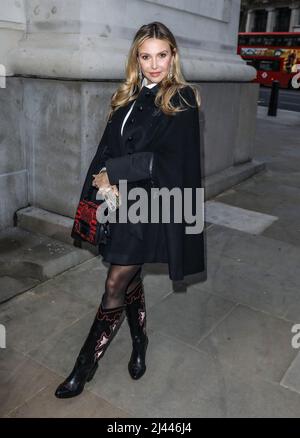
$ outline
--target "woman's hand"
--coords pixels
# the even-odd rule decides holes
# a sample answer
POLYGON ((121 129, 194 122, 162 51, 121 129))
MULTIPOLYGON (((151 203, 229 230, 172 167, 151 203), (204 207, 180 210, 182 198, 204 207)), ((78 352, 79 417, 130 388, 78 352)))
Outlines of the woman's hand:
POLYGON ((104 171, 98 174, 93 174, 94 179, 92 183, 92 185, 98 188, 100 192, 105 192, 111 190, 112 190, 117 197, 118 193, 118 189, 116 185, 111 185, 109 181, 108 176, 106 171, 104 171))

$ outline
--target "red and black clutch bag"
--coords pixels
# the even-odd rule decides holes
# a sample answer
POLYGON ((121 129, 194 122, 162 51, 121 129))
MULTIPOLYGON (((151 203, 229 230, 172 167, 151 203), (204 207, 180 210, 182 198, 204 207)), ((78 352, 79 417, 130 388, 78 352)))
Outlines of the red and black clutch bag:
MULTIPOLYGON (((107 240, 110 236, 109 222, 104 223, 100 223, 97 219, 96 214, 97 214, 97 210, 104 202, 102 199, 101 201, 88 199, 82 199, 79 203, 76 212, 73 226, 72 228, 71 237, 77 240, 83 240, 88 242, 93 245, 98 245, 102 243, 106 244, 107 240)), ((92 186, 89 191, 88 196, 91 194, 91 190, 96 190, 92 186)))

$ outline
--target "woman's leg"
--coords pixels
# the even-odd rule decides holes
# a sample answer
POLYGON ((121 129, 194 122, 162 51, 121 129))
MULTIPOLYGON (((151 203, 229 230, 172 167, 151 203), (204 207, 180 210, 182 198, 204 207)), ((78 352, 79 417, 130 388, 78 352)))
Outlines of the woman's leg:
POLYGON ((112 264, 111 263, 108 273, 105 284, 105 292, 102 298, 102 305, 104 309, 109 309, 118 307, 124 305, 125 299, 125 294, 128 289, 131 290, 137 284, 139 280, 142 267, 141 265, 125 265, 127 266, 112 264))
POLYGON ((147 346, 148 346, 148 337, 146 331, 146 310, 144 289, 141 277, 141 268, 136 274, 127 289, 125 302, 126 304, 126 315, 130 330, 132 341, 132 347, 133 347, 129 363, 128 364, 128 370, 131 377, 136 380, 140 378, 145 373, 146 369, 145 359, 147 346))
POLYGON ((71 374, 58 387, 55 394, 57 398, 66 398, 73 397, 81 393, 86 382, 92 379, 97 368, 99 359, 102 358, 111 341, 122 323, 125 306, 125 293, 128 285, 140 268, 140 265, 123 266, 117 265, 111 265, 107 277, 105 284, 105 290, 98 310, 88 335, 80 351, 71 374))
POLYGON ((126 298, 126 296, 132 292, 135 288, 142 280, 141 273, 142 275, 142 264, 139 269, 134 276, 127 288, 126 293, 125 300, 126 298))

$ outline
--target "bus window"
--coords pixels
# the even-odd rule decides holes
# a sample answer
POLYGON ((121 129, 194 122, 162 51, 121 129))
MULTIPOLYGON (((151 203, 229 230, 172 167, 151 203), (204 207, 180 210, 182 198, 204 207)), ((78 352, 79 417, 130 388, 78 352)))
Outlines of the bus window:
POLYGON ((265 37, 264 35, 264 45, 267 46, 272 46, 276 45, 276 42, 274 36, 270 35, 266 35, 265 37))
POLYGON ((280 61, 278 60, 260 60, 258 66, 256 67, 260 70, 267 71, 280 71, 280 61))
POLYGON ((257 69, 258 69, 258 67, 259 61, 255 59, 249 59, 247 60, 246 61, 247 65, 249 65, 257 69))
POLYGON ((256 46, 257 36, 249 36, 249 46, 256 46))
POLYGON ((243 35, 240 35, 239 38, 239 45, 248 45, 248 37, 243 35))
POLYGON ((264 41, 264 37, 259 35, 252 35, 254 36, 249 36, 248 43, 248 45, 253 46, 262 45, 264 41))
POLYGON ((291 47, 294 45, 294 41, 293 38, 289 37, 290 38, 286 38, 286 45, 287 47, 291 47))

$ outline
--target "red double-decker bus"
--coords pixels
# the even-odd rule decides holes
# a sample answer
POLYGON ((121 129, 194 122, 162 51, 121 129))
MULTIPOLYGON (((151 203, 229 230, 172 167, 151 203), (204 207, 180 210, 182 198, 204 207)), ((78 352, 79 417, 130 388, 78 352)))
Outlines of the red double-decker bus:
POLYGON ((267 86, 271 86, 273 80, 278 80, 281 88, 293 88, 292 80, 295 75, 300 72, 300 32, 253 32, 249 33, 241 32, 238 38, 238 54, 250 65, 256 68, 257 72, 257 76, 254 81, 267 86))

